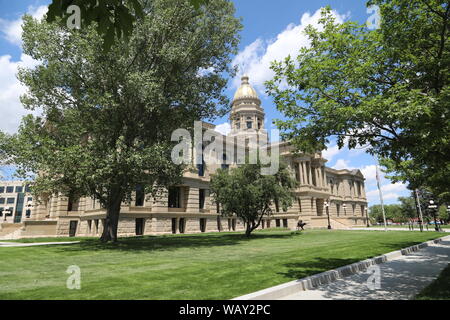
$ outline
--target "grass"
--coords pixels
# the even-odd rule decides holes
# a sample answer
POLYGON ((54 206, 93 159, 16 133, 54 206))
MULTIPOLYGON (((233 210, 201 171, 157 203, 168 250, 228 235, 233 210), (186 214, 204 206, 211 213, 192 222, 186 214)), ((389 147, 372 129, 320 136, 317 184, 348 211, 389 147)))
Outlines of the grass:
MULTIPOLYGON (((57 240, 80 240, 80 243, 71 245, 0 248, 0 299, 154 299, 167 300, 190 299, 228 299, 362 260, 439 237, 440 233, 429 233, 393 231, 386 233, 366 231, 309 230, 304 232, 278 231, 256 232, 249 240, 239 233, 162 236, 121 239, 118 244, 102 244, 96 239, 74 238, 57 240), (81 267, 81 290, 68 290, 65 285, 69 276, 65 271, 71 264, 81 267)), ((49 239, 25 240, 28 241, 44 241, 49 239)))
POLYGON ((416 298, 418 300, 450 300, 450 264, 443 270, 438 278, 433 282, 429 286, 422 290, 416 298))

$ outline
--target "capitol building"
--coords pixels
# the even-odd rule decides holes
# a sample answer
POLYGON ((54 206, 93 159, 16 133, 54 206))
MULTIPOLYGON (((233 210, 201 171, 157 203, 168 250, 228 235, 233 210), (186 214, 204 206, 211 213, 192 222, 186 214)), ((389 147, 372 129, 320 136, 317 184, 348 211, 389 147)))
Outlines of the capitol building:
MULTIPOLYGON (((367 222, 367 202, 365 190, 364 177, 359 170, 336 170, 326 166, 327 160, 323 158, 321 151, 313 154, 297 152, 289 142, 277 142, 268 145, 269 150, 275 146, 279 151, 279 155, 298 182, 293 206, 286 211, 274 204, 272 210, 273 214, 264 218, 260 228, 284 228, 295 229, 299 220, 307 223, 306 228, 327 228, 329 222, 333 229, 345 229, 355 226, 365 226, 367 222)), ((236 231, 244 230, 244 223, 235 217, 223 217, 219 212, 221 207, 213 202, 209 188, 211 176, 219 166, 192 166, 184 173, 181 185, 172 186, 157 198, 151 198, 138 188, 134 194, 131 203, 122 203, 118 232, 118 236, 151 235, 189 233, 236 231)), ((23 215, 21 222, 11 216, 11 223, 4 225, 14 232, 17 237, 62 236, 101 236, 106 212, 95 199, 88 198, 70 199, 61 194, 54 194, 40 197, 39 201, 35 201, 30 215, 23 215)), ((265 120, 265 112, 255 89, 250 85, 249 77, 243 76, 241 85, 237 90, 232 102, 230 117, 231 133, 222 137, 224 141, 257 141, 267 139, 267 132, 264 126, 265 120)), ((234 155, 227 167, 237 166, 234 155)), ((214 125, 203 123, 204 129, 215 129, 214 125)))

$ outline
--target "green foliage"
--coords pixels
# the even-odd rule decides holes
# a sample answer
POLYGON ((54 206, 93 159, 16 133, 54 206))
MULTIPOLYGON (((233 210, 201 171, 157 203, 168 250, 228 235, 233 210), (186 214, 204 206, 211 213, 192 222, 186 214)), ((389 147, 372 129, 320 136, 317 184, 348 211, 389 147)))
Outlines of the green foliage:
POLYGON ((23 175, 39 173, 33 188, 36 194, 60 191, 72 197, 87 196, 95 197, 107 211, 106 224, 112 223, 112 238, 116 240, 116 231, 121 201, 129 200, 137 184, 145 185, 147 192, 155 195, 161 186, 167 186, 178 181, 184 168, 173 164, 170 157, 173 144, 170 140, 172 132, 178 128, 192 128, 195 120, 213 118, 227 112, 229 103, 223 92, 227 82, 223 75, 233 71, 230 67, 230 56, 235 53, 239 39, 236 32, 241 28, 239 20, 235 18, 233 5, 224 0, 217 0, 204 7, 201 13, 185 1, 154 0, 151 12, 138 22, 128 41, 117 41, 106 54, 100 46, 102 41, 95 24, 78 30, 67 30, 58 23, 48 23, 25 16, 23 28, 23 52, 42 63, 33 69, 20 69, 18 77, 28 90, 21 100, 26 109, 41 111, 39 116, 28 115, 24 118, 17 134, 5 137, 2 149, 11 157, 10 162, 20 167, 18 172, 23 175))
POLYGON ((428 185, 434 193, 449 197, 450 165, 450 89, 449 83, 450 67, 450 6, 448 1, 436 0, 371 0, 368 5, 380 5, 382 18, 381 29, 369 30, 365 26, 349 21, 342 24, 337 24, 329 7, 323 10, 321 22, 322 32, 310 26, 305 31, 311 42, 311 46, 301 49, 297 57, 288 57, 283 61, 273 63, 274 79, 266 83, 268 95, 273 96, 278 109, 288 119, 276 121, 285 139, 290 139, 300 150, 322 150, 332 136, 337 136, 339 148, 347 144, 350 149, 359 145, 366 146, 369 153, 385 159, 383 163, 393 181, 407 182, 414 188, 428 185))
MULTIPOLYGON (((395 222, 406 222, 406 220, 402 213, 402 209, 400 205, 396 204, 392 204, 390 205, 386 205, 384 206, 386 218, 387 220, 391 220, 395 222)), ((370 217, 372 221, 372 222, 379 223, 384 223, 381 205, 374 205, 370 207, 370 217)))
MULTIPOLYGON (((68 17, 67 8, 72 5, 76 5, 80 8, 82 27, 87 27, 96 22, 98 34, 103 38, 103 48, 108 51, 116 39, 128 39, 132 34, 137 22, 154 9, 152 5, 153 0, 104 0, 100 1, 96 0, 53 0, 48 9, 47 18, 47 22, 51 23, 57 20, 57 18, 63 18, 60 25, 65 25, 68 17)), ((207 4, 210 0, 188 0, 197 10, 201 6, 207 4)))
POLYGON ((449 221, 449 213, 446 205, 441 205, 438 210, 438 218, 443 221, 449 221))
POLYGON ((276 204, 286 211, 292 205, 293 197, 293 190, 296 186, 296 182, 292 177, 285 165, 281 165, 280 170, 274 175, 261 175, 261 165, 257 164, 247 164, 230 170, 220 170, 211 178, 211 191, 215 201, 220 204, 222 215, 235 215, 243 220, 247 226, 246 235, 250 236, 251 232, 260 226, 261 221, 264 216, 268 216, 272 214, 271 206, 276 204))

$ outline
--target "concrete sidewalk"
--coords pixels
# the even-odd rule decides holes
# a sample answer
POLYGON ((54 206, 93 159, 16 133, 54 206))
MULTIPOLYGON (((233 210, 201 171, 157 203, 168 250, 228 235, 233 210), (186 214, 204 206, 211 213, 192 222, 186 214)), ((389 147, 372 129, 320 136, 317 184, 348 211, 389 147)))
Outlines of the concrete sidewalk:
MULTIPOLYGON (((385 229, 383 228, 371 228, 355 227, 348 230, 357 231, 385 231, 385 229)), ((414 228, 414 230, 410 230, 407 228, 397 228, 393 227, 395 228, 388 228, 387 231, 409 231, 420 232, 420 229, 417 227, 414 228)), ((427 230, 424 228, 423 232, 437 232, 434 230, 434 226, 433 228, 430 228, 427 230)), ((441 228, 442 232, 445 232, 450 233, 450 229, 446 228, 441 228)))
POLYGON ((280 300, 337 300, 341 299, 346 300, 405 300, 414 298, 419 292, 437 278, 440 273, 450 262, 450 237, 446 237, 440 244, 433 244, 423 249, 378 265, 380 269, 380 289, 370 289, 367 283, 368 279, 374 273, 358 273, 344 278, 328 284, 322 285, 312 290, 302 291, 280 298, 280 300))
POLYGON ((63 245, 79 243, 79 241, 76 241, 72 242, 52 242, 32 243, 28 243, 8 242, 0 242, 0 248, 3 247, 27 247, 34 246, 53 245, 63 245))

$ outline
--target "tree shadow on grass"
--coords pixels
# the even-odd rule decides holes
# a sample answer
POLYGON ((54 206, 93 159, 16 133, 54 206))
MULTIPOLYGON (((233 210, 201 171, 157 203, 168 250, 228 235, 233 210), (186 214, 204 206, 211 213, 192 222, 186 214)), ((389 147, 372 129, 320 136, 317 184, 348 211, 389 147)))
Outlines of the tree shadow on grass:
POLYGON ((318 257, 313 259, 313 260, 295 263, 289 263, 284 265, 288 270, 284 272, 277 273, 291 280, 295 280, 303 278, 324 272, 333 269, 337 268, 360 261, 359 259, 349 258, 348 259, 342 258, 324 258, 318 257))
POLYGON ((117 243, 103 243, 97 239, 82 240, 80 243, 62 247, 54 248, 66 252, 72 252, 90 250, 98 251, 105 250, 130 251, 170 251, 182 248, 220 247, 237 245, 259 240, 272 239, 289 239, 294 237, 298 237, 302 234, 295 232, 278 232, 276 233, 255 233, 249 238, 240 233, 228 233, 185 235, 144 236, 128 238, 120 238, 117 243))

